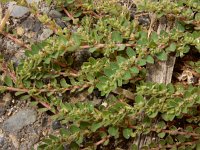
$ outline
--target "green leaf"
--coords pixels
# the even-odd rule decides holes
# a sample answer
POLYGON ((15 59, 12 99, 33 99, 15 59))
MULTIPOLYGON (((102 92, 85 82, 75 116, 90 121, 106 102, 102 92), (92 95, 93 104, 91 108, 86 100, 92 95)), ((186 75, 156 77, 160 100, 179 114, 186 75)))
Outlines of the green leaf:
POLYGON ((132 129, 128 128, 124 129, 123 130, 123 136, 127 139, 129 139, 132 133, 132 129))
POLYGON ((175 89, 172 83, 170 83, 167 85, 168 91, 170 94, 171 94, 175 92, 175 89))
POLYGON ((142 95, 137 95, 135 98, 135 102, 138 104, 144 104, 145 102, 145 100, 142 95))
POLYGON ((18 96, 25 93, 26 92, 17 92, 16 91, 15 96, 18 96))
POLYGON ((38 112, 42 113, 48 111, 50 109, 46 108, 40 108, 39 107, 38 112))
POLYGON ((48 149, 48 144, 42 144, 38 146, 38 150, 43 150, 47 147, 48 149))
POLYGON ((65 1, 69 4, 72 4, 75 0, 67 0, 65 1))
POLYGON ((116 72, 110 68, 105 68, 104 70, 104 74, 109 77, 110 77, 116 72))
POLYGON ((184 32, 185 31, 185 27, 184 26, 181 22, 177 21, 176 23, 176 27, 179 31, 184 32))
POLYGON ((191 126, 187 126, 186 129, 187 132, 193 132, 193 127, 191 126))
POLYGON ((132 48, 128 47, 126 51, 126 52, 129 57, 130 58, 137 55, 136 54, 136 53, 132 48))
POLYGON ((146 65, 146 60, 144 59, 139 59, 137 63, 139 66, 142 66, 146 65))
POLYGON ((21 97, 20 96, 20 100, 26 100, 30 98, 30 95, 25 95, 21 97))
POLYGON ((172 145, 174 142, 172 137, 171 136, 167 136, 166 141, 168 144, 172 145))
POLYGON ((159 38, 158 39, 158 35, 154 30, 151 34, 151 39, 155 42, 157 42, 159 38))
POLYGON ((181 143, 186 141, 186 139, 184 135, 178 135, 177 138, 180 143, 181 141, 181 143))
MULTIPOLYGON (((90 122, 81 122, 80 125, 80 129, 86 129, 91 125, 90 122)), ((92 110, 93 110, 93 109, 92 108, 92 110)))
POLYGON ((119 128, 113 127, 109 127, 108 131, 109 135, 113 136, 117 138, 119 134, 118 129, 119 128))
POLYGON ((9 76, 5 76, 4 80, 6 85, 12 87, 13 87, 13 83, 11 77, 9 76))
POLYGON ((116 42, 122 43, 123 39, 120 32, 116 31, 112 32, 112 35, 111 36, 113 41, 116 42))
POLYGON ((125 49, 126 47, 126 45, 125 44, 121 44, 119 47, 118 51, 121 51, 125 49))
POLYGON ((92 54, 94 52, 99 48, 96 47, 92 47, 94 48, 90 48, 89 50, 92 54))
POLYGON ((43 82, 40 80, 35 82, 36 87, 40 89, 41 88, 43 87, 43 82))
POLYGON ((148 117, 151 118, 155 118, 158 114, 158 110, 151 110, 153 111, 148 112, 148 117))
POLYGON ((75 125, 71 125, 69 129, 72 134, 73 134, 80 131, 80 129, 75 125))
POLYGON ((137 74, 139 73, 139 69, 137 67, 133 67, 129 69, 132 73, 137 74))
POLYGON ((32 45, 31 47, 31 51, 32 55, 37 54, 39 52, 40 48, 38 45, 32 45))
POLYGON ((183 53, 188 53, 190 49, 190 46, 186 45, 183 49, 183 53))
POLYGON ((162 114, 162 118, 166 121, 172 121, 174 119, 175 115, 174 114, 170 114, 164 113, 166 114, 162 114))
POLYGON ((103 123, 101 122, 99 123, 93 123, 91 127, 91 131, 94 132, 101 127, 102 127, 103 123))
POLYGON ((83 135, 79 135, 78 140, 76 140, 76 143, 79 145, 82 143, 84 138, 83 135))
POLYGON ((102 144, 105 146, 107 146, 109 144, 110 140, 108 139, 102 144))
POLYGON ((94 88, 94 86, 92 86, 88 89, 88 93, 91 94, 93 92, 94 88))
POLYGON ((61 86, 64 88, 70 87, 69 86, 69 84, 67 84, 65 79, 63 77, 60 81, 61 86))
POLYGON ((138 146, 135 144, 134 143, 131 147, 131 150, 138 150, 138 146))
POLYGON ((131 73, 128 71, 126 71, 123 77, 124 80, 127 80, 131 78, 131 73))
POLYGON ((196 127, 194 131, 196 132, 194 133, 200 134, 200 127, 196 127))
POLYGON ((166 61, 167 59, 167 54, 164 52, 160 52, 160 53, 156 55, 158 59, 162 61, 166 61))
POLYGON ((31 84, 31 81, 27 80, 23 81, 24 86, 27 88, 29 88, 31 84))
POLYGON ((148 55, 146 59, 147 63, 154 64, 154 60, 152 56, 150 55, 148 55))
POLYGON ((35 107, 33 106, 37 106, 39 102, 35 101, 31 102, 30 101, 30 106, 35 107))
POLYGON ((125 58, 121 56, 117 56, 117 62, 120 64, 126 61, 126 58, 125 58))
POLYGON ((58 145, 55 150, 64 150, 64 149, 63 145, 58 145))
POLYGON ((122 79, 118 79, 117 82, 119 87, 123 86, 122 85, 122 79))
POLYGON ((73 32, 72 37, 75 42, 75 45, 80 45, 81 41, 80 35, 76 34, 78 33, 74 33, 73 32))
POLYGON ((158 137, 163 138, 165 138, 163 137, 167 134, 163 132, 162 132, 158 134, 158 137))
POLYGON ((176 44, 174 42, 170 44, 170 46, 166 49, 167 51, 174 52, 176 49, 176 44))
POLYGON ((196 145, 196 150, 200 150, 200 143, 199 141, 196 145))
POLYGON ((51 59, 52 58, 48 57, 43 60, 45 60, 44 63, 46 64, 50 64, 51 59))
POLYGON ((82 11, 78 11, 73 17, 80 17, 82 13, 82 11))
POLYGON ((163 121, 160 121, 160 123, 159 121, 157 125, 159 129, 166 129, 166 123, 163 121))
POLYGON ((41 141, 47 144, 51 145, 53 141, 50 139, 44 139, 41 141))
POLYGON ((59 141, 59 137, 55 136, 51 134, 50 133, 49 138, 52 139, 54 141, 59 141))

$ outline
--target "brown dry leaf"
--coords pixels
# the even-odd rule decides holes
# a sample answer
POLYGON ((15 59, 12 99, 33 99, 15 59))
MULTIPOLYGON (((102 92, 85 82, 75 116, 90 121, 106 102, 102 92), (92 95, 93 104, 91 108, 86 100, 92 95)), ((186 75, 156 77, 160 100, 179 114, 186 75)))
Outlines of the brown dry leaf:
POLYGON ((188 84, 192 84, 193 82, 193 80, 192 80, 194 77, 192 71, 191 72, 188 68, 187 70, 184 70, 181 75, 180 75, 177 77, 179 81, 187 81, 188 84))
POLYGON ((19 142, 16 136, 12 134, 9 134, 9 138, 11 139, 13 146, 17 149, 19 149, 19 142))

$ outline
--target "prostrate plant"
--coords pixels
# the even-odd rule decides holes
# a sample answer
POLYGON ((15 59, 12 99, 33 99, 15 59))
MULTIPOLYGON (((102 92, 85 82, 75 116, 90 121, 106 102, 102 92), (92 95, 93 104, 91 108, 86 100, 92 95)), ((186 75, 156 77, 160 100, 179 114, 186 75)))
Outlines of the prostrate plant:
MULTIPOLYGON (((61 9, 66 13, 67 17, 63 18, 71 24, 71 27, 62 29, 46 14, 39 14, 37 10, 37 6, 30 6, 32 12, 37 18, 47 26, 54 31, 55 35, 44 41, 31 46, 31 50, 25 52, 26 58, 15 68, 10 64, 1 59, 0 67, 2 82, 0 89, 2 92, 7 91, 14 91, 16 96, 20 96, 24 100, 30 98, 34 99, 34 104, 40 103, 45 107, 39 111, 45 111, 50 110, 55 114, 53 118, 61 121, 66 128, 62 128, 59 136, 50 135, 39 148, 48 150, 57 149, 63 149, 67 145, 73 149, 83 149, 109 148, 109 144, 121 148, 123 147, 123 142, 128 142, 131 148, 138 147, 130 144, 141 134, 154 134, 159 140, 144 143, 143 147, 147 149, 159 147, 160 148, 189 148, 194 149, 200 147, 199 136, 200 138, 199 117, 200 90, 198 86, 188 86, 180 85, 149 83, 145 82, 147 64, 154 64, 154 60, 165 61, 169 55, 174 54, 180 58, 190 51, 200 52, 200 34, 199 30, 200 24, 199 10, 200 2, 197 0, 187 0, 175 1, 163 0, 159 2, 151 0, 145 0, 135 3, 138 9, 135 13, 135 19, 132 18, 129 5, 134 5, 130 3, 125 4, 118 0, 101 0, 97 1, 79 0, 60 0, 52 3, 61 9), (155 13, 158 21, 161 17, 172 18, 174 25, 170 31, 161 31, 159 34, 153 30, 149 35, 149 30, 138 22, 137 16, 142 16, 145 10, 145 13, 155 13), (87 101, 74 103, 66 98, 67 93, 80 92, 85 91, 86 88, 91 95, 97 89, 105 100, 101 106, 97 106, 87 101), (80 69, 74 68, 76 61, 73 57, 78 52, 87 53, 90 57, 82 63, 80 69), (127 90, 133 95, 131 99, 126 98, 129 97, 122 92, 116 92, 119 87, 123 89, 123 85, 130 86, 127 90)), ((196 73, 200 73, 198 67, 199 62, 191 62, 190 64, 196 73)), ((46 0, 50 5, 52 1, 46 0)), ((22 1, 21 4, 28 5, 22 1)))

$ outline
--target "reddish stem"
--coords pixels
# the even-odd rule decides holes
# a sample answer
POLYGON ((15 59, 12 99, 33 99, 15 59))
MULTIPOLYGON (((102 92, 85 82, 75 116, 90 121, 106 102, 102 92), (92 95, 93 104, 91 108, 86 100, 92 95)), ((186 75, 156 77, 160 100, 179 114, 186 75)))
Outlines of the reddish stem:
POLYGON ((103 143, 108 139, 110 138, 110 135, 105 137, 99 141, 95 143, 95 146, 97 146, 103 143))

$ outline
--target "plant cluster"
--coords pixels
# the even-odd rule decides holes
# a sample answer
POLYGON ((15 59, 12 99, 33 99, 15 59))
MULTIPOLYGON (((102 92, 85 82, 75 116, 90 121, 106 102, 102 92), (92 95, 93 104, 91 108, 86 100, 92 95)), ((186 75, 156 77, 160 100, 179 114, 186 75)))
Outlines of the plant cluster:
MULTIPOLYGON (((7 63, 1 57, 0 64, 1 77, 0 92, 11 91, 15 92, 15 96, 20 96, 22 100, 31 99, 33 105, 41 104, 45 107, 39 111, 50 111, 54 113, 53 118, 60 121, 64 126, 60 131, 60 136, 49 135, 38 148, 50 150, 55 149, 63 149, 66 145, 73 149, 96 149, 100 148, 105 149, 112 143, 116 148, 121 147, 124 141, 130 144, 131 149, 137 149, 137 145, 132 144, 134 139, 142 134, 145 135, 154 134, 157 140, 148 142, 143 145, 143 149, 165 149, 169 148, 190 149, 200 148, 200 116, 199 118, 200 90, 199 85, 170 84, 166 85, 157 83, 145 82, 147 69, 146 64, 154 64, 155 61, 166 61, 169 55, 174 55, 177 57, 182 57, 190 51, 200 52, 200 2, 197 0, 182 0, 176 1, 166 0, 162 0, 158 2, 153 0, 146 0, 130 2, 122 2, 119 0, 60 0, 56 1, 46 0, 48 4, 53 4, 59 9, 66 13, 66 17, 62 19, 70 23, 69 28, 62 29, 46 14, 40 14, 37 10, 37 5, 28 6, 25 1, 17 1, 21 4, 30 7, 32 13, 45 25, 54 31, 55 35, 40 43, 33 44, 25 51, 26 58, 22 60, 18 66, 14 67, 13 62, 7 63), (138 18, 146 14, 155 14, 157 20, 164 18, 173 22, 172 28, 168 31, 163 30, 158 33, 150 30, 139 22, 138 18), (66 99, 66 94, 87 91, 91 95, 96 89, 104 100, 101 105, 97 106, 88 101, 73 103, 66 99), (88 57, 83 62, 79 62, 79 68, 74 67, 77 62, 75 56, 76 52, 80 52, 88 57), (131 99, 124 93, 113 94, 119 87, 123 88, 128 85, 130 87, 126 90, 133 94, 131 99), (133 19, 131 10, 129 6, 134 6, 138 9, 134 14, 133 19)), ((195 72, 199 74, 199 61, 188 63, 195 72)))

